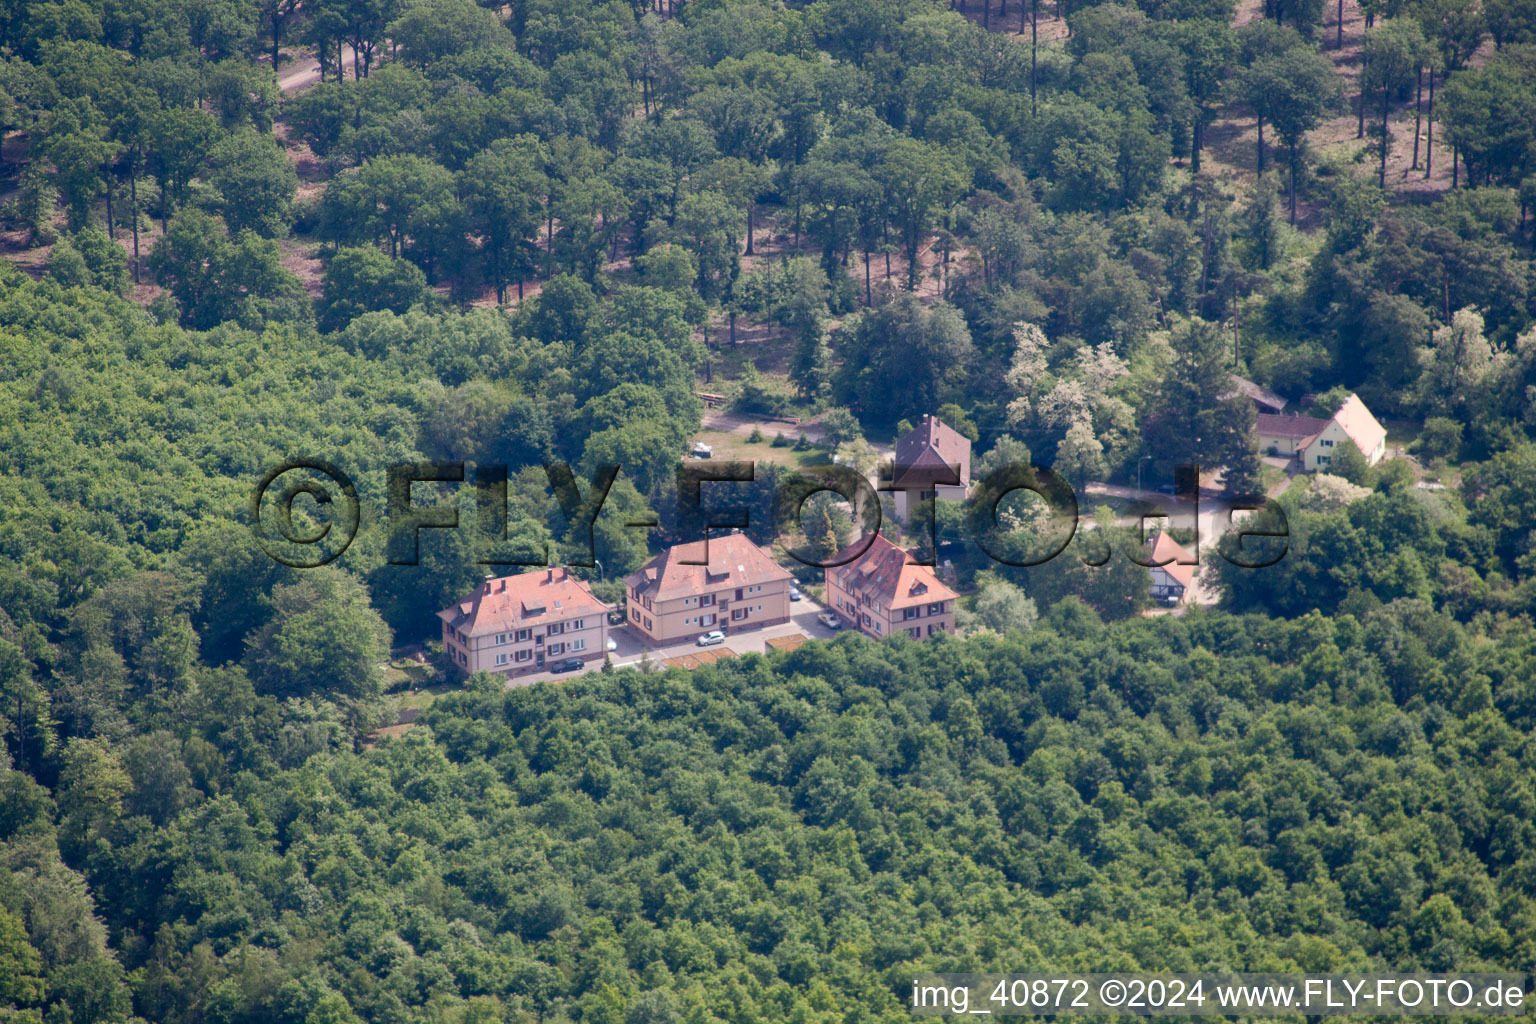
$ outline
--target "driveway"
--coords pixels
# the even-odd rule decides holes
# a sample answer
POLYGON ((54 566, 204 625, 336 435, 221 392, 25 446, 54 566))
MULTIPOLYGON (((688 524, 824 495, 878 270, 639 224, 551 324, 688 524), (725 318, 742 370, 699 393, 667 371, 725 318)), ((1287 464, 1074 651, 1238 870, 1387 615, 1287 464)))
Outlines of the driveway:
MULTIPOLYGON (((1118 485, 1089 483, 1085 489, 1088 494, 1106 495, 1143 502, 1150 506, 1149 513, 1156 510, 1166 513, 1169 528, 1198 528, 1200 568, 1186 602, 1208 606, 1217 604, 1221 596, 1212 573, 1208 571, 1210 559, 1222 537, 1232 526, 1232 505, 1202 487, 1198 501, 1198 524, 1193 505, 1162 492, 1118 485)), ((1139 526, 1143 520, 1136 516, 1123 516, 1117 521, 1120 526, 1139 526)), ((1092 506, 1086 499, 1082 504, 1085 508, 1092 506)), ((1147 526, 1151 526, 1155 520, 1148 519, 1147 526)))
MULTIPOLYGON (((667 659, 725 648, 737 655, 766 653, 768 639, 799 635, 817 639, 830 639, 838 634, 815 620, 824 607, 805 596, 801 601, 791 603, 790 621, 761 629, 729 634, 723 644, 702 648, 691 640, 663 646, 655 646, 637 630, 627 625, 609 627, 609 636, 617 648, 610 654, 615 668, 639 666, 648 655, 652 664, 659 670, 667 659)), ((508 687, 574 678, 584 673, 555 674, 546 672, 522 676, 507 682, 508 687)), ((602 668, 600 659, 589 662, 588 672, 602 668)))

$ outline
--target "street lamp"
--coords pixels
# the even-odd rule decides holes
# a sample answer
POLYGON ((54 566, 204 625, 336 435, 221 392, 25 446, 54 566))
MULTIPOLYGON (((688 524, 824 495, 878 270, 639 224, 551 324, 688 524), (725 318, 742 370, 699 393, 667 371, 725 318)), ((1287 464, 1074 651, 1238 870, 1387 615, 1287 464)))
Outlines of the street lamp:
POLYGON ((1149 455, 1144 455, 1138 460, 1137 471, 1137 489, 1140 493, 1142 489, 1142 463, 1154 457, 1149 455))

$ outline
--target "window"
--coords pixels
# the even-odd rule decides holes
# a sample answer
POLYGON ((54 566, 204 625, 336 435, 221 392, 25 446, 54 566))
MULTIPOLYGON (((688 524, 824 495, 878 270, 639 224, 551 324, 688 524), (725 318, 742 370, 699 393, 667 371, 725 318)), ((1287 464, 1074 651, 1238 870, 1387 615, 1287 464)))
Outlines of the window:
POLYGON ((548 636, 557 635, 563 633, 565 629, 565 625, 562 623, 555 623, 547 626, 545 635, 548 636))
POLYGON ((712 606, 715 602, 715 595, 704 595, 699 598, 699 606, 712 606))
POLYGON ((736 608, 731 611, 731 617, 732 621, 739 621, 746 618, 749 609, 736 608))
POLYGON ((495 645, 504 645, 507 641, 507 634, 504 633, 500 633, 495 635, 495 645))
POLYGON ((523 642, 528 640, 531 635, 531 629, 521 629, 516 631, 515 636, 515 640, 518 642, 523 642))
POLYGON ((922 613, 921 608, 909 608, 903 610, 902 614, 903 620, 909 620, 915 618, 920 617, 922 613))
POLYGON ((919 639, 922 635, 922 627, 913 627, 906 630, 912 639, 919 639))
POLYGON ((1322 465, 1331 464, 1331 457, 1319 455, 1317 459, 1318 464, 1322 465))
POLYGON ((508 660, 507 654, 503 653, 498 653, 495 657, 495 665, 500 666, 507 664, 508 660))
POLYGON ((1335 442, 1330 439, 1324 439, 1320 442, 1322 447, 1331 447, 1335 446, 1335 442))
POLYGON ((585 628, 585 619, 576 619, 569 624, 569 628, 573 630, 580 630, 585 628))
POLYGON ((577 639, 570 644, 570 650, 573 652, 585 650, 586 644, 585 639, 577 639))
POLYGON ((547 655, 552 656, 559 655, 563 653, 565 649, 565 645, 561 643, 554 644, 551 644, 547 649, 547 655))
POLYGON ((517 662, 525 662, 531 658, 531 652, 527 650, 519 650, 514 653, 513 660, 517 662))
POLYGON ((931 615, 941 614, 943 610, 943 603, 941 602, 929 604, 928 609, 928 613, 931 615))
POLYGON ((640 621, 640 616, 638 612, 635 608, 630 608, 630 617, 631 621, 640 621))
POLYGON ((715 624, 717 616, 711 613, 710 615, 700 616, 699 621, 699 625, 707 626, 711 626, 715 624))

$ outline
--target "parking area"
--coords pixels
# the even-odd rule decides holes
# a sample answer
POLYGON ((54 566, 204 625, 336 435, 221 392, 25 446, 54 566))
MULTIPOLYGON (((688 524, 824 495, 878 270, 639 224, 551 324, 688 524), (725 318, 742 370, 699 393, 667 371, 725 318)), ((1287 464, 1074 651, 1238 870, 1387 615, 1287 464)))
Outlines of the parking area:
MULTIPOLYGON (((648 656, 651 663, 659 668, 670 659, 684 659, 705 651, 720 652, 723 648, 735 655, 754 653, 763 654, 769 649, 768 640, 797 636, 819 639, 828 639, 838 634, 816 620, 824 607, 806 596, 792 603, 790 621, 761 629, 728 635, 722 644, 702 649, 692 641, 659 646, 653 645, 641 634, 627 625, 609 626, 609 636, 616 648, 610 653, 615 667, 639 666, 648 656)), ((540 682, 573 678, 582 674, 578 672, 559 674, 544 672, 509 680, 508 686, 522 686, 540 682)), ((587 672, 602 668, 602 658, 589 661, 587 672)))

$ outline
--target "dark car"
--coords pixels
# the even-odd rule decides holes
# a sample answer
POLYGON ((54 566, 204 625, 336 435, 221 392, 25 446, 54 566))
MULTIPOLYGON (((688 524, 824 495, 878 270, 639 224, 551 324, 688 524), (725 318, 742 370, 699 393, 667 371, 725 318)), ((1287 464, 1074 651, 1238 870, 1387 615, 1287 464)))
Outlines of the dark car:
POLYGON ((556 663, 549 670, 554 673, 562 673, 578 671, 584 668, 585 663, 582 659, 576 658, 569 658, 556 663))

